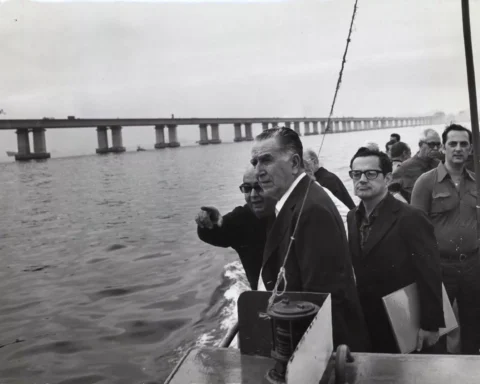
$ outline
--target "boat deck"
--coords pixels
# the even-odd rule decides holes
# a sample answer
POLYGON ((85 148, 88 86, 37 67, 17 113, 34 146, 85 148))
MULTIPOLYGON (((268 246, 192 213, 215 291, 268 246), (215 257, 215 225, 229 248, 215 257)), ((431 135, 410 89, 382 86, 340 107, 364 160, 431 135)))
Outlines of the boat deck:
MULTIPOLYGON (((365 384, 369 383, 386 384, 478 384, 480 380, 480 357, 476 356, 448 355, 423 355, 417 354, 401 355, 353 353, 355 362, 347 364, 347 383, 352 384, 365 384)), ((265 377, 266 373, 274 366, 274 360, 266 357, 242 355, 239 350, 228 348, 201 348, 190 350, 179 363, 165 384, 264 384, 269 383, 265 377)), ((333 358, 319 384, 328 384, 335 383, 334 379, 333 358)))

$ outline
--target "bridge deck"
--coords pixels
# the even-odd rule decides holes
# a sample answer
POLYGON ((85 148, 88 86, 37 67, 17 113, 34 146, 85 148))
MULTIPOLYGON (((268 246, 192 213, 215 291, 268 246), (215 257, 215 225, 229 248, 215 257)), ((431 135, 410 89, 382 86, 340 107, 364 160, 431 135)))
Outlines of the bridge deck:
MULTIPOLYGON (((188 125, 211 124, 233 124, 238 123, 242 124, 249 123, 255 124, 265 123, 304 122, 327 121, 326 117, 292 118, 287 117, 279 118, 263 118, 258 118, 158 118, 126 118, 106 119, 102 118, 72 119, 16 119, 10 120, 4 119, 0 119, 0 130, 24 129, 29 128, 88 128, 102 126, 142 126, 167 125, 188 125)), ((339 117, 332 119, 335 121, 363 121, 402 120, 423 119, 423 117, 339 117)))

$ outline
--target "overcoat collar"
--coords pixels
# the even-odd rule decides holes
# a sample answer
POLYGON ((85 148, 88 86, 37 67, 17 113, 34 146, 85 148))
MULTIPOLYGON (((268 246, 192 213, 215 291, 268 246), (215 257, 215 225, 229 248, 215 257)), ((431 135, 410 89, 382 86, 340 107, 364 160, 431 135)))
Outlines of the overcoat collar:
MULTIPOLYGON (((295 208, 297 205, 301 206, 309 183, 311 179, 307 176, 302 179, 294 189, 286 201, 275 220, 271 228, 267 237, 267 241, 264 249, 262 266, 265 265, 268 260, 274 252, 287 233, 288 228, 292 225, 292 221, 295 208)), ((281 255, 282 259, 286 255, 281 255)), ((309 188, 315 187, 313 185, 309 188)))

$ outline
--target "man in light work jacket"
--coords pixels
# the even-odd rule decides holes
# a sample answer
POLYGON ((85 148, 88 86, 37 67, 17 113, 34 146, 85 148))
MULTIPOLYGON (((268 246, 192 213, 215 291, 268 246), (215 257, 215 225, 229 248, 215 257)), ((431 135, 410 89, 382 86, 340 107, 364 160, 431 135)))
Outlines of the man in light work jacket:
POLYGON ((351 160, 350 165, 355 194, 361 199, 359 206, 348 213, 349 242, 360 300, 372 343, 372 350, 376 353, 398 353, 399 351, 382 299, 385 296, 413 283, 417 283, 420 304, 421 328, 417 337, 417 351, 434 346, 439 338, 438 329, 445 326, 443 310, 440 261, 433 227, 423 212, 397 200, 388 192, 388 184, 391 178, 392 166, 391 161, 385 153, 361 147, 351 160))
POLYGON ((472 148, 472 132, 462 126, 453 124, 446 128, 442 135, 442 139, 445 155, 445 162, 438 165, 438 167, 420 176, 413 189, 411 204, 427 213, 434 226, 439 248, 442 267, 443 279, 450 301, 457 300, 459 316, 461 343, 461 351, 465 354, 479 354, 480 344, 480 276, 479 251, 477 239, 477 230, 476 209, 477 190, 474 174, 466 169, 466 163, 472 148))
POLYGON ((277 201, 275 208, 276 218, 268 234, 264 251, 261 278, 267 290, 274 289, 280 269, 285 261, 285 273, 286 279, 279 284, 279 290, 331 293, 332 305, 333 342, 335 347, 341 344, 346 344, 354 351, 369 351, 369 343, 352 273, 352 269, 345 229, 337 209, 324 190, 305 174, 303 162, 303 147, 297 132, 288 128, 274 128, 266 130, 256 137, 251 154, 251 163, 255 168, 258 181, 265 195, 277 201), (292 237, 294 237, 287 259, 285 259, 292 237), (294 235, 294 228, 300 215, 300 221, 294 235), (310 182, 311 184, 307 195, 307 189, 310 182))

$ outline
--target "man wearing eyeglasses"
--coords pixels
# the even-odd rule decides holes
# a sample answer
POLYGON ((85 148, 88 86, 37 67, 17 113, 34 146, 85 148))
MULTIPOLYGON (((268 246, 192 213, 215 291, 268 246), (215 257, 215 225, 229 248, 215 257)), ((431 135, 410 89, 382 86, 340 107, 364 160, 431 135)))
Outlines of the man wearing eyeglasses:
POLYGON ((446 128, 442 135, 445 155, 445 162, 439 164, 437 168, 424 174, 417 180, 412 195, 412 205, 421 209, 428 214, 434 226, 440 254, 444 282, 450 301, 457 300, 460 324, 461 348, 463 354, 478 354, 480 346, 480 281, 479 252, 477 236, 477 221, 476 217, 477 191, 474 173, 466 169, 466 163, 469 155, 472 150, 472 132, 460 125, 452 124, 446 128))
POLYGON ((197 231, 198 235, 201 240, 212 245, 226 248, 231 247, 238 253, 252 290, 256 291, 262 262, 263 249, 266 241, 267 221, 269 214, 273 215, 275 202, 263 196, 263 192, 256 179, 253 167, 249 166, 243 177, 243 182, 240 186, 240 190, 244 195, 246 204, 235 208, 232 212, 222 216, 216 207, 201 207, 201 211, 196 215, 197 231))
POLYGON ((400 192, 405 199, 410 203, 411 195, 414 185, 419 176, 437 167, 441 155, 440 151, 441 145, 440 135, 433 129, 427 129, 423 131, 419 141, 419 151, 411 158, 403 162, 401 166, 397 168, 393 174, 389 187, 391 192, 400 192))
POLYGON ((387 154, 366 148, 360 148, 351 160, 349 174, 353 181, 354 193, 362 200, 357 207, 350 211, 347 217, 350 247, 360 300, 371 339, 373 352, 380 353, 395 353, 399 352, 387 314, 382 301, 383 297, 416 282, 418 287, 421 315, 421 328, 417 337, 417 351, 433 346, 438 342, 438 329, 445 326, 443 313, 441 269, 433 226, 423 212, 394 198, 388 191, 388 184, 391 180, 392 164, 387 154))

